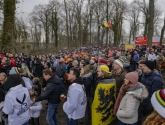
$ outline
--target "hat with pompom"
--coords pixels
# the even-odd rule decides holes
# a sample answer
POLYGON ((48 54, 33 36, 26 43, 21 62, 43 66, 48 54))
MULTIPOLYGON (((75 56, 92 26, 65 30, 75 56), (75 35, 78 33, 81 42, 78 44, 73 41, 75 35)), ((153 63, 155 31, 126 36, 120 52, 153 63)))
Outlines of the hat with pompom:
POLYGON ((161 115, 164 119, 165 117, 165 89, 163 89, 156 91, 152 96, 151 98, 151 102, 154 109, 155 110, 160 114, 158 115, 161 115))

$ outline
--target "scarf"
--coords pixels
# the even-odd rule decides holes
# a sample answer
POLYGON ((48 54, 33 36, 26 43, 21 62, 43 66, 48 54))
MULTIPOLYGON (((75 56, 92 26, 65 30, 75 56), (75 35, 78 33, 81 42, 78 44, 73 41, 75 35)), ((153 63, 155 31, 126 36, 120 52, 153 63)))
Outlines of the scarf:
POLYGON ((128 85, 125 84, 124 83, 120 89, 119 94, 116 101, 113 112, 116 117, 116 114, 118 110, 120 103, 122 99, 128 90, 129 91, 134 91, 140 88, 141 88, 140 84, 136 83, 138 84, 126 84, 128 85))

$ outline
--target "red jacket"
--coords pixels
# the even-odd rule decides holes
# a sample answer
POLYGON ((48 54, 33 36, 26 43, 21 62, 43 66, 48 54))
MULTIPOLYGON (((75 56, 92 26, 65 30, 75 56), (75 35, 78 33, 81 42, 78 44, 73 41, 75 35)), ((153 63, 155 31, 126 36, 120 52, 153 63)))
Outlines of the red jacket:
POLYGON ((1 64, 1 69, 5 69, 5 63, 3 61, 1 64))
POLYGON ((10 67, 16 67, 16 60, 13 58, 11 58, 10 65, 10 67))

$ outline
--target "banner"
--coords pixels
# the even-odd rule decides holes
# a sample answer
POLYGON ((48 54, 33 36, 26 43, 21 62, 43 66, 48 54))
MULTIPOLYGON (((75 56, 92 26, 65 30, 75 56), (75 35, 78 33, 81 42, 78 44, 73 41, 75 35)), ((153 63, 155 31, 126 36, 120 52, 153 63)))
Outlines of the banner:
MULTIPOLYGON (((140 37, 136 37, 136 39, 135 44, 138 45, 147 45, 147 37, 145 36, 138 36, 140 37)), ((158 36, 154 36, 152 39, 152 44, 155 45, 160 44, 160 37, 158 36)))
POLYGON ((114 79, 112 82, 113 83, 100 83, 98 84, 96 89, 95 92, 94 99, 92 105, 92 125, 108 125, 114 121, 115 120, 115 116, 113 114, 113 110, 116 99, 116 84, 114 79))
POLYGON ((146 45, 147 44, 146 39, 147 39, 146 36, 138 36, 140 37, 136 37, 135 40, 136 40, 135 44, 138 45, 146 45))

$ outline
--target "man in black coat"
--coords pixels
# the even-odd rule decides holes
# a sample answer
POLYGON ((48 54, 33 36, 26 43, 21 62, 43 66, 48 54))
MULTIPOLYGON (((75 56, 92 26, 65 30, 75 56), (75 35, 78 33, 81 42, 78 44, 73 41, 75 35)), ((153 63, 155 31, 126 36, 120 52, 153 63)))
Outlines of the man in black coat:
POLYGON ((45 91, 35 100, 34 101, 36 102, 41 101, 47 99, 48 101, 48 107, 46 119, 49 125, 57 125, 58 121, 57 123, 57 118, 56 114, 57 108, 61 100, 60 101, 60 96, 63 91, 63 89, 62 80, 58 77, 57 76, 53 77, 53 75, 51 71, 52 70, 46 69, 44 70, 43 71, 43 76, 47 83, 46 86, 45 91))

